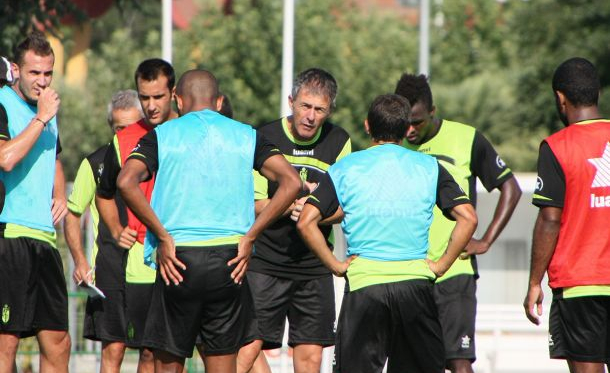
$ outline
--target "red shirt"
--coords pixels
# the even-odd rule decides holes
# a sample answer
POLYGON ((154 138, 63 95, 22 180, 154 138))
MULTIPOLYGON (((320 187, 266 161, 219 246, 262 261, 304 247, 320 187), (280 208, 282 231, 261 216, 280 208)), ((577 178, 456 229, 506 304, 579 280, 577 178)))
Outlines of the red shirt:
MULTIPOLYGON (((119 148, 120 160, 120 164, 123 165, 138 143, 141 137, 155 128, 146 124, 143 119, 129 126, 117 133, 117 137, 119 148)), ((146 228, 144 224, 140 222, 130 209, 127 209, 128 219, 128 226, 129 228, 137 231, 137 241, 143 244, 146 233, 146 228)), ((139 186, 145 195, 148 201, 150 202, 154 184, 154 175, 148 180, 140 183, 139 186)))
POLYGON ((553 288, 559 288, 584 285, 610 285, 610 120, 592 120, 573 124, 545 139, 560 165, 565 176, 565 196, 558 240, 548 269, 549 285, 553 288))

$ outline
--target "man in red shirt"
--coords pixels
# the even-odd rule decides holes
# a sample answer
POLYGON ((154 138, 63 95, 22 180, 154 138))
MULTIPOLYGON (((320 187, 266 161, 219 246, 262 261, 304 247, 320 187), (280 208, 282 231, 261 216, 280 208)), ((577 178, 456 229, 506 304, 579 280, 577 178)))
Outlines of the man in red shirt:
MULTIPOLYGON (((112 285, 117 286, 114 299, 116 303, 124 305, 125 340, 110 341, 104 344, 104 350, 108 350, 108 359, 107 365, 112 372, 119 372, 126 347, 140 349, 138 372, 152 372, 154 369, 151 350, 142 346, 146 315, 150 305, 156 272, 144 263, 144 240, 146 228, 129 209, 126 209, 127 225, 121 223, 119 208, 124 209, 122 202, 117 193, 116 181, 125 161, 142 136, 163 123, 178 116, 172 109, 172 100, 174 96, 175 74, 173 67, 166 61, 156 58, 143 60, 136 70, 134 78, 138 95, 144 114, 144 118, 116 134, 104 158, 103 170, 97 190, 96 204, 101 218, 120 247, 128 251, 125 265, 121 269, 124 278, 112 285)), ((154 176, 148 180, 139 184, 139 188, 150 198, 154 184, 154 176)))
POLYGON ((542 312, 543 292, 541 288, 542 277, 547 270, 553 297, 549 320, 549 349, 551 358, 567 360, 571 373, 604 372, 604 364, 610 361, 610 345, 607 340, 610 323, 610 231, 608 227, 610 216, 610 120, 599 119, 598 102, 600 83, 595 67, 584 58, 572 58, 561 64, 554 73, 552 85, 560 118, 567 127, 545 139, 540 146, 538 165, 538 177, 533 203, 540 208, 534 231, 529 286, 524 303, 526 315, 531 322, 539 325, 542 312))

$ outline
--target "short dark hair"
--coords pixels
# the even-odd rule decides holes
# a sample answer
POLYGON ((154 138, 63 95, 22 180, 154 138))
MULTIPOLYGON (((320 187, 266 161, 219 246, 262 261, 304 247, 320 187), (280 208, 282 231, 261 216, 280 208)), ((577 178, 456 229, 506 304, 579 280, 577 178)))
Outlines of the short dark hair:
POLYGON ((422 102, 428 111, 432 111, 433 105, 433 98, 427 77, 423 74, 419 75, 404 73, 399 80, 395 89, 395 94, 399 95, 406 98, 412 106, 419 102, 422 102))
POLYGON ((24 57, 27 51, 33 51, 35 55, 45 57, 50 55, 54 55, 53 49, 48 41, 45 37, 43 33, 39 31, 33 31, 20 43, 14 47, 13 54, 13 62, 19 66, 23 66, 24 61, 24 57))
POLYGON ((585 58, 575 57, 565 61, 555 70, 552 81, 552 85, 553 91, 558 91, 563 93, 571 104, 577 107, 582 106, 592 106, 597 105, 598 101, 599 93, 601 87, 599 77, 595 66, 585 58))
POLYGON ((310 68, 298 74, 294 81, 291 94, 293 99, 297 99, 296 98, 301 89, 306 88, 316 94, 321 94, 327 96, 330 102, 331 108, 334 108, 338 89, 336 80, 331 74, 326 71, 319 68, 310 68))
POLYGON ((370 134, 373 139, 379 141, 401 141, 404 137, 408 128, 411 111, 411 107, 407 99, 402 96, 394 94, 387 94, 376 97, 370 106, 367 117, 370 134))
POLYGON ((138 78, 147 81, 152 81, 156 79, 161 75, 163 75, 168 79, 167 85, 170 91, 174 88, 175 82, 175 73, 173 68, 171 64, 164 60, 157 58, 147 59, 140 63, 136 70, 135 74, 135 78, 136 88, 138 85, 138 78))

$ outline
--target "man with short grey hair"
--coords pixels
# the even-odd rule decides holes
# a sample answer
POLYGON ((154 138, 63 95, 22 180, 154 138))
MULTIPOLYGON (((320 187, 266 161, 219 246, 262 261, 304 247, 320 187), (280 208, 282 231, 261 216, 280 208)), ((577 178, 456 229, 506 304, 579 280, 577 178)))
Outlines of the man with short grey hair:
POLYGON ((136 121, 144 117, 144 116, 137 92, 131 88, 127 90, 117 91, 113 96, 107 107, 107 121, 115 134, 130 124, 135 123, 131 120, 137 115, 136 111, 140 114, 136 121))
MULTIPOLYGON (((331 74, 319 68, 311 68, 300 73, 294 81, 291 95, 288 99, 292 111, 291 115, 259 127, 258 131, 275 144, 300 175, 303 186, 301 193, 280 219, 263 232, 257 240, 247 279, 253 295, 261 339, 242 348, 238 357, 239 371, 247 371, 261 349, 281 348, 286 319, 289 323, 288 344, 295 349, 293 357, 295 371, 300 373, 319 372, 324 347, 334 345, 334 332, 335 308, 333 279, 331 273, 307 247, 297 233, 295 223, 307 197, 316 187, 330 166, 351 152, 351 141, 346 131, 328 121, 334 105, 337 92, 337 82, 331 74)), ((258 175, 255 179, 256 212, 264 207, 275 193, 278 185, 258 175)), ((251 370, 257 373, 269 372, 262 355, 251 370)), ((328 226, 321 228, 330 245, 332 228, 328 226)))
MULTIPOLYGON (((103 342, 101 368, 102 372, 119 371, 123 357, 127 330, 124 302, 124 268, 128 252, 118 246, 103 221, 99 219, 99 215, 95 200, 95 193, 103 168, 103 161, 110 144, 106 144, 83 159, 76 176, 68 202, 68 214, 65 220, 64 233, 75 267, 72 278, 77 285, 93 283, 106 295, 105 299, 88 297, 83 332, 85 338, 103 342), (82 244, 81 217, 89 206, 93 222, 95 240, 90 261, 87 261, 82 244)), ((141 119, 143 115, 137 92, 133 90, 116 91, 108 105, 108 123, 114 134, 141 119)), ((122 220, 126 223, 126 214, 123 212, 122 220)))

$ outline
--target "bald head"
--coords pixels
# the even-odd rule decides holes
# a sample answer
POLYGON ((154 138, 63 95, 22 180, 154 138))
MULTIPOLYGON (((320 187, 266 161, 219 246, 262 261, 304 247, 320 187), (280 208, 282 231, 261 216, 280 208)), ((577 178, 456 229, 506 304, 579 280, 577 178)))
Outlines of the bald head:
POLYGON ((178 108, 181 115, 194 111, 197 111, 206 109, 217 110, 217 105, 219 94, 217 81, 213 74, 204 70, 189 70, 181 76, 176 87, 176 94, 178 102, 178 108))

